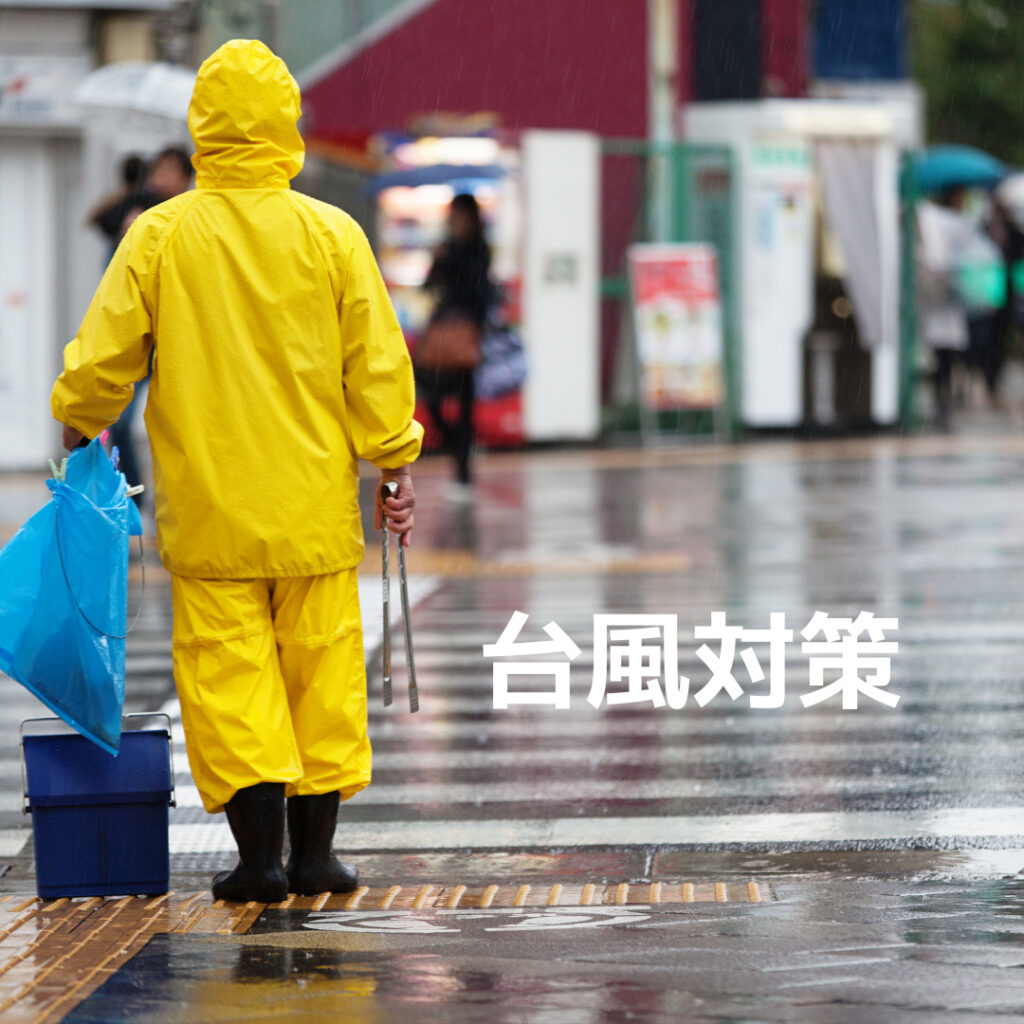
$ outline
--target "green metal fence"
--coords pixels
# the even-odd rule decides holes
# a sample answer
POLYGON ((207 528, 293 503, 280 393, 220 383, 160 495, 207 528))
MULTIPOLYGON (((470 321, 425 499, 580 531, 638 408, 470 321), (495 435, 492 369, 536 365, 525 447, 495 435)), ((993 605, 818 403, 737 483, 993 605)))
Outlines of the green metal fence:
POLYGON ((738 328, 741 296, 736 248, 736 198, 738 185, 733 154, 727 147, 679 144, 658 144, 632 139, 605 139, 602 144, 603 232, 603 274, 602 278, 605 424, 609 431, 639 430, 641 417, 638 397, 626 402, 614 394, 613 367, 633 345, 626 253, 629 244, 654 241, 708 243, 717 249, 723 320, 723 370, 727 392, 724 418, 703 410, 658 413, 657 430, 686 437, 715 433, 723 421, 729 438, 738 432, 741 377, 738 328), (661 202, 654 183, 656 174, 666 175, 669 185, 661 202))
POLYGON ((901 209, 900 326, 899 395, 900 425, 902 430, 910 432, 917 424, 916 394, 918 385, 918 360, 915 269, 916 261, 916 207, 918 196, 913 170, 913 154, 908 153, 903 158, 900 183, 901 209))

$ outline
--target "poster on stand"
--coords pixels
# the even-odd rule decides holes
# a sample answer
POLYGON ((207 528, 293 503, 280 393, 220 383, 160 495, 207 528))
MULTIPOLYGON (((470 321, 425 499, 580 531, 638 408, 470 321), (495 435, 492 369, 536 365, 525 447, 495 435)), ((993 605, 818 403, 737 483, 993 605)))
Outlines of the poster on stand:
POLYGON ((724 404, 722 309, 715 248, 704 244, 640 244, 629 247, 629 264, 640 377, 641 402, 650 410, 671 410, 715 408, 724 404))

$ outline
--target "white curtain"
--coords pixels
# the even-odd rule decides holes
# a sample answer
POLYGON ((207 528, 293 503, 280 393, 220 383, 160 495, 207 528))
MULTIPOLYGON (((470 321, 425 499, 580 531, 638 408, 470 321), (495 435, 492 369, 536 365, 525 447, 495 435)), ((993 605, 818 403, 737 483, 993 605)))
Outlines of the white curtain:
POLYGON ((880 245, 876 202, 875 153, 873 143, 845 140, 824 140, 817 143, 817 160, 826 217, 838 239, 846 266, 845 281, 863 347, 871 350, 881 344, 883 336, 883 259, 880 245))

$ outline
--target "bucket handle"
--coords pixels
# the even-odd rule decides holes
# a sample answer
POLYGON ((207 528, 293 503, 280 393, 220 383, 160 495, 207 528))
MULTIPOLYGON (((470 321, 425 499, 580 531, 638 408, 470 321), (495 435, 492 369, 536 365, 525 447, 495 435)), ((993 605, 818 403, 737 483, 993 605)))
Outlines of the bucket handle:
MULTIPOLYGON (((169 715, 164 712, 138 712, 122 715, 122 723, 130 719, 151 718, 162 718, 166 720, 167 726, 171 780, 171 789, 169 806, 176 807, 176 781, 174 754, 174 745, 171 720, 169 715)), ((19 742, 22 789, 22 814, 27 815, 30 810, 29 798, 27 791, 27 770, 24 750, 25 726, 32 723, 49 722, 61 722, 61 719, 53 717, 35 717, 22 720, 19 729, 19 742)))

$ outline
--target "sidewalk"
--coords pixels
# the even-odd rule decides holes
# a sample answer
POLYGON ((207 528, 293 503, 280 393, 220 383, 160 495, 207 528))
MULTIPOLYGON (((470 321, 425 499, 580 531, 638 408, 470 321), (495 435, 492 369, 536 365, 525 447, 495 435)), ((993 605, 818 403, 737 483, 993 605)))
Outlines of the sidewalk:
MULTIPOLYGON (((987 436, 493 456, 481 460, 475 507, 445 502, 446 465, 427 459, 416 478, 420 512, 409 572, 427 591, 413 612, 422 709, 415 717, 404 710, 400 643, 395 657, 396 706, 382 710, 376 658, 369 655, 375 784, 344 806, 335 847, 359 866, 365 888, 349 896, 294 899, 276 907, 214 905, 207 890, 211 873, 234 863, 222 824, 193 805, 174 810, 171 896, 39 903, 17 800, 16 724, 32 700, 7 683, 0 720, 0 857, 12 867, 0 882, 0 1019, 98 1021, 372 1020, 585 1022, 631 1020, 986 1021, 1024 1012, 1024 982, 1010 968, 1023 965, 1024 768, 1021 764, 1024 541, 1024 435, 987 436), (763 629, 774 611, 797 633, 818 610, 853 617, 863 610, 900 619, 890 689, 901 698, 895 710, 869 700, 855 712, 828 701, 807 708, 808 659, 789 647, 783 708, 757 709, 748 698, 768 691, 735 659, 742 695, 694 703, 710 673, 694 631, 719 609, 736 625, 763 629), (684 707, 592 705, 594 615, 678 615, 680 671, 693 681, 684 707), (570 710, 530 704, 494 709, 492 667, 480 648, 496 641, 516 609, 529 614, 521 640, 544 640, 543 625, 555 621, 582 651, 571 660, 570 710)), ((160 571, 151 570, 142 634, 128 647, 131 700, 153 708, 170 696, 168 622, 160 571)), ((0 478, 0 523, 24 499, 0 478)), ((364 582, 378 574, 379 548, 371 543, 364 582)))

